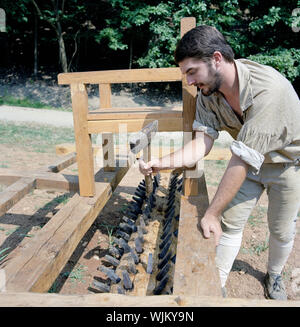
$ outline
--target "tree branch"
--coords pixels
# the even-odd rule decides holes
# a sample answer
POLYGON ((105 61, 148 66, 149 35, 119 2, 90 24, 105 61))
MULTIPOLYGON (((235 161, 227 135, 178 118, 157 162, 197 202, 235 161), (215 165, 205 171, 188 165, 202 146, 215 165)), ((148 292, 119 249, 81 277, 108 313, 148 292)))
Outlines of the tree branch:
POLYGON ((54 24, 48 19, 44 16, 40 9, 35 1, 36 0, 31 0, 37 11, 38 15, 44 19, 53 27, 56 32, 57 32, 57 30, 54 24))

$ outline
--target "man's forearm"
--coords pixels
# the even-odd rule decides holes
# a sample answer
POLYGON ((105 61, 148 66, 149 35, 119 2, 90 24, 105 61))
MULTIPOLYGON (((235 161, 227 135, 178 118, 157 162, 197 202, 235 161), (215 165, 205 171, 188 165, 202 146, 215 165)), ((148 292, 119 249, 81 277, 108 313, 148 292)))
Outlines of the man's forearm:
POLYGON ((220 183, 217 191, 211 203, 206 212, 207 215, 210 215, 215 217, 219 217, 227 206, 231 201, 234 197, 240 188, 246 177, 248 169, 248 165, 237 156, 233 155, 231 159, 220 183))
POLYGON ((211 150, 213 144, 213 140, 209 137, 205 135, 198 133, 200 134, 196 134, 196 137, 182 148, 174 152, 159 159, 158 167, 156 168, 163 169, 171 169, 183 167, 187 167, 191 168, 211 150))

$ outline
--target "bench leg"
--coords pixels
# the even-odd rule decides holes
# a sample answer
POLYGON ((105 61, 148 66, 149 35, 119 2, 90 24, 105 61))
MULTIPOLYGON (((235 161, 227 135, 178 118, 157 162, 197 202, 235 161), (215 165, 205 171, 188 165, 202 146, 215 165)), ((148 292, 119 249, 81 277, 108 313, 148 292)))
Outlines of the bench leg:
POLYGON ((87 119, 88 107, 88 98, 86 88, 84 84, 71 84, 71 92, 73 113, 75 137, 77 158, 78 169, 79 183, 79 191, 81 196, 94 196, 95 194, 94 166, 92 147, 91 134, 88 133, 87 119))

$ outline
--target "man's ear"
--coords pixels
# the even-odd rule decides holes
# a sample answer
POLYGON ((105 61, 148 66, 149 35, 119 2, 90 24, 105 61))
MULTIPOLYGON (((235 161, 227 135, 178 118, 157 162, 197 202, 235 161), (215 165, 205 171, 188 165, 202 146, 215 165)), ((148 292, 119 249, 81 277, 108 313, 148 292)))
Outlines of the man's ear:
POLYGON ((222 52, 216 51, 215 51, 213 55, 213 60, 216 66, 216 68, 219 68, 221 61, 222 63, 223 58, 222 54, 220 53, 222 52))

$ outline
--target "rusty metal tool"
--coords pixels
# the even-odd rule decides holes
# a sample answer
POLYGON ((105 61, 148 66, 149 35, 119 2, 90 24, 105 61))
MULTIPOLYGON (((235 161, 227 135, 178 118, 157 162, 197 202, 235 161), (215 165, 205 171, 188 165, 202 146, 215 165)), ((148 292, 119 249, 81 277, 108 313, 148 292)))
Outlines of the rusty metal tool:
MULTIPOLYGON (((151 160, 151 138, 155 135, 158 130, 158 120, 156 120, 146 125, 141 131, 130 136, 129 140, 130 148, 131 152, 136 155, 138 153, 142 150, 144 151, 143 158, 144 159, 140 158, 140 160, 145 160, 143 161, 147 162, 151 160)), ((153 185, 152 174, 145 176, 146 193, 148 197, 153 191, 153 185)))

